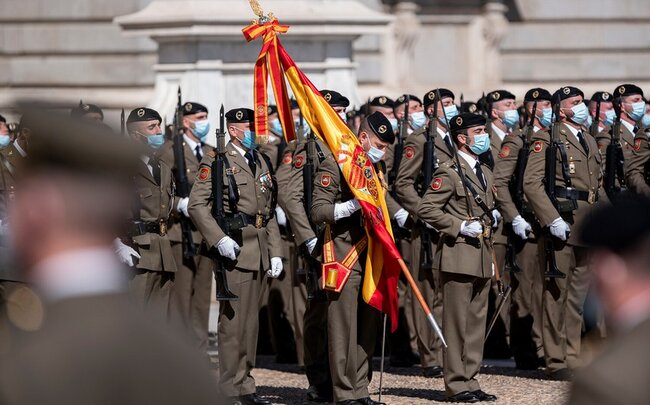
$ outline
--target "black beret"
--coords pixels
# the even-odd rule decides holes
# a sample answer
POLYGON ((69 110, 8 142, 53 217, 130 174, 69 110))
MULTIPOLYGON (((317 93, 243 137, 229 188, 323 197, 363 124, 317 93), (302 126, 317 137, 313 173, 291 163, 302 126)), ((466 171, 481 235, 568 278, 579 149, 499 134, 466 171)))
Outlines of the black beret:
POLYGON ((369 105, 372 106, 377 107, 381 107, 394 108, 395 104, 395 102, 391 99, 385 96, 380 96, 376 97, 371 100, 369 105))
POLYGON ((604 91, 599 91, 594 93, 590 99, 590 101, 599 102, 612 102, 613 98, 612 94, 608 92, 604 91))
POLYGON ((486 119, 482 115, 471 113, 460 113, 452 118, 450 121, 451 131, 453 132, 457 132, 461 130, 486 124, 486 119))
POLYGON ((162 119, 159 113, 155 110, 145 107, 141 107, 135 109, 131 111, 127 119, 127 123, 155 120, 162 122, 162 119))
POLYGON ((269 105, 268 108, 267 114, 270 115, 274 114, 278 112, 277 106, 273 105, 269 105))
POLYGON ((5 116, 4 118, 1 114, 0 117, 0 122, 6 123, 6 121, 5 116))
POLYGON ((291 98, 290 101, 290 107, 292 110, 297 109, 299 109, 299 105, 297 101, 295 99, 291 98))
POLYGON ((435 103, 438 90, 440 93, 440 97, 444 99, 448 97, 455 99, 454 93, 448 89, 444 88, 440 88, 438 89, 434 89, 428 92, 424 96, 424 106, 425 108, 435 103))
POLYGON ((524 98, 524 102, 545 101, 552 101, 552 97, 551 93, 547 90, 542 88, 532 88, 526 92, 524 98))
POLYGON ((571 86, 565 86, 553 92, 552 98, 552 102, 555 103, 559 97, 560 101, 571 97, 580 96, 584 98, 584 93, 579 89, 575 87, 571 86))
POLYGON ((395 141, 395 135, 393 131, 392 126, 390 122, 385 115, 378 111, 376 111, 366 117, 369 126, 378 138, 384 142, 391 144, 395 141))
POLYGON ((199 103, 193 102, 186 102, 182 107, 182 113, 184 116, 187 115, 197 114, 203 112, 208 113, 208 108, 203 105, 199 103))
POLYGON ((460 112, 469 113, 478 113, 478 107, 476 103, 472 102, 462 102, 460 106, 460 112))
POLYGON ((350 103, 349 102, 348 98, 335 91, 331 90, 321 90, 320 92, 324 99, 333 107, 348 107, 350 103))
POLYGON ((416 101, 420 104, 422 104, 422 102, 417 96, 410 94, 404 94, 396 99, 394 104, 394 108, 395 108, 405 103, 407 97, 411 100, 416 101))
POLYGON ((624 192, 616 196, 611 203, 602 203, 580 230, 580 238, 586 245, 597 248, 605 248, 620 252, 633 247, 645 237, 650 234, 650 198, 631 192, 624 192))
POLYGON ((632 95, 636 95, 638 94, 642 96, 644 95, 643 90, 637 86, 633 84, 623 84, 618 86, 617 86, 613 93, 615 97, 627 96, 632 95))
POLYGON ((486 97, 488 103, 492 103, 504 100, 514 100, 516 99, 515 95, 510 92, 506 90, 496 90, 487 94, 486 97))
POLYGON ((102 109, 98 106, 94 104, 80 103, 79 105, 71 109, 71 116, 76 118, 81 117, 89 113, 96 113, 100 114, 103 120, 104 115, 102 109))
POLYGON ((358 115, 359 111, 355 110, 351 110, 347 112, 346 111, 346 115, 347 119, 352 119, 356 117, 358 115))
POLYGON ((244 108, 240 108, 236 109, 232 109, 228 111, 225 115, 226 120, 231 123, 243 123, 250 122, 254 121, 254 113, 252 109, 244 108))

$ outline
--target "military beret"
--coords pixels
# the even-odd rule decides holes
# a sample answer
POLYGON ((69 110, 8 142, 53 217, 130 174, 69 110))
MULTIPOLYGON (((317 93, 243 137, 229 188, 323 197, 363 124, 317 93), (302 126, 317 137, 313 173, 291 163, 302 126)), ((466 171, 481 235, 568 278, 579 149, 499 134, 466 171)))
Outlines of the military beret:
POLYGON ((461 130, 486 124, 486 119, 482 115, 471 113, 460 113, 452 118, 450 121, 451 131, 453 132, 457 132, 461 130))
POLYGON ((155 110, 145 107, 140 107, 131 111, 127 119, 127 123, 155 120, 162 122, 162 119, 159 113, 155 110))
POLYGON ((356 117, 359 113, 359 111, 355 110, 351 110, 347 112, 346 111, 346 115, 347 119, 352 119, 356 117))
POLYGON ((236 109, 232 109, 228 111, 225 115, 226 120, 231 123, 243 123, 250 122, 254 121, 254 113, 252 109, 244 108, 240 108, 236 109))
POLYGON ((545 101, 551 101, 552 99, 551 93, 547 90, 542 88, 532 88, 526 92, 524 98, 524 102, 545 101))
POLYGON ((440 97, 444 99, 448 97, 454 99, 455 97, 454 93, 448 89, 444 88, 435 89, 431 90, 424 95, 424 106, 425 108, 435 103, 438 90, 440 93, 440 97))
POLYGON ((633 84, 623 84, 618 86, 617 86, 613 93, 615 97, 627 96, 632 95, 636 95, 638 94, 642 96, 644 95, 643 90, 637 86, 633 84))
POLYGON ((580 230, 580 237, 586 245, 597 248, 604 248, 619 252, 632 248, 650 234, 650 199, 642 195, 630 192, 625 192, 615 196, 611 203, 602 203, 594 212, 580 230))
POLYGON ((594 93, 590 99, 590 101, 599 102, 612 102, 613 98, 612 94, 608 92, 604 91, 598 91, 594 93))
POLYGON ((277 106, 273 105, 269 105, 268 107, 267 114, 269 115, 276 114, 278 111, 277 106))
POLYGON ((208 113, 208 108, 203 105, 199 103, 193 102, 186 102, 182 107, 182 113, 184 116, 187 115, 197 114, 203 112, 208 113))
POLYGON ((103 120, 104 115, 102 109, 98 106, 94 104, 80 103, 79 105, 71 109, 71 116, 76 118, 81 117, 87 114, 92 113, 96 113, 100 114, 103 120))
POLYGON ((478 107, 476 103, 472 102, 462 102, 460 106, 460 112, 469 113, 478 113, 478 107))
POLYGON ((290 101, 290 105, 292 110, 297 109, 299 109, 299 105, 297 101, 295 99, 291 98, 290 101))
POLYGON ((380 96, 376 97, 371 100, 369 105, 372 106, 377 107, 381 107, 394 108, 395 104, 395 102, 391 99, 385 96, 380 96))
POLYGON ((396 99, 394 104, 394 108, 395 108, 405 103, 407 97, 411 100, 416 101, 420 104, 422 104, 422 102, 417 96, 410 94, 404 94, 396 99))
POLYGON ((377 111, 365 117, 369 126, 378 138, 384 142, 391 144, 395 141, 395 135, 393 131, 392 126, 390 122, 385 115, 378 111, 377 111))
POLYGON ((349 102, 348 98, 335 91, 331 90, 321 90, 320 92, 324 99, 333 107, 348 107, 350 103, 349 102))
POLYGON ((559 97, 560 101, 571 97, 580 96, 584 98, 584 93, 579 89, 575 87, 571 86, 564 86, 553 93, 551 102, 555 103, 559 97))
POLYGON ((506 90, 496 90, 487 94, 486 97, 488 103, 492 103, 504 100, 514 100, 516 99, 515 95, 506 90))
POLYGON ((1 114, 0 117, 0 122, 6 123, 6 121, 5 116, 4 118, 1 114))

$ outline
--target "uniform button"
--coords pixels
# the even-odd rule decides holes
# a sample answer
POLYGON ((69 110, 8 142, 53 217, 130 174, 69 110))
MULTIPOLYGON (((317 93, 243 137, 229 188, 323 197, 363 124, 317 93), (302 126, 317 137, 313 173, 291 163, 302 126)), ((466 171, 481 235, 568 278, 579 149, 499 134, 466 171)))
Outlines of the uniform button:
POLYGON ((593 174, 590 170, 589 174, 592 175, 593 174))
POLYGON ((161 208, 165 208, 165 204, 161 204, 161 208))

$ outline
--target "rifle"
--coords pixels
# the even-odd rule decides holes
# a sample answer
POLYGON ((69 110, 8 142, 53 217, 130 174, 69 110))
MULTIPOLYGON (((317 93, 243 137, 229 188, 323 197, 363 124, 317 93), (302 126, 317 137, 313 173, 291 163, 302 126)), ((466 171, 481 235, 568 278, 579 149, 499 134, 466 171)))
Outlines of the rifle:
MULTIPOLYGON (((179 86, 177 94, 177 103, 173 127, 173 152, 176 169, 175 174, 175 178, 177 194, 182 198, 189 197, 191 188, 187 174, 184 152, 184 148, 182 124, 182 113, 181 90, 179 86)), ((192 235, 192 224, 190 219, 180 214, 180 221, 182 237, 182 243, 183 257, 187 259, 195 256, 197 252, 192 235)))
MULTIPOLYGON (((212 215, 225 234, 230 236, 231 229, 225 213, 223 198, 224 178, 226 159, 224 121, 224 108, 222 104, 220 111, 220 125, 216 132, 217 146, 216 150, 217 154, 215 159, 212 164, 212 176, 211 174, 213 206, 212 207, 212 215)), ((217 300, 232 301, 240 298, 229 290, 226 274, 227 270, 223 261, 228 259, 221 257, 215 259, 216 267, 215 271, 216 289, 216 294, 217 300)), ((229 201, 234 201, 238 200, 238 193, 229 180, 228 188, 229 194, 229 201)))
MULTIPOLYGON (((551 131, 551 141, 549 146, 546 151, 545 160, 545 190, 550 200, 560 213, 559 204, 555 191, 557 155, 559 150, 562 153, 563 167, 566 162, 566 157, 560 137, 561 124, 560 117, 560 96, 558 95, 556 101, 554 111, 554 119, 551 131)), ((555 238, 550 231, 550 226, 545 229, 544 245, 546 256, 546 267, 544 276, 550 278, 564 278, 567 276, 558 269, 555 253, 555 238)), ((563 173, 567 187, 570 187, 570 178, 567 173, 563 173)))
MULTIPOLYGON (((434 161, 435 149, 435 144, 434 140, 437 132, 437 103, 436 103, 429 117, 429 126, 425 133, 424 156, 422 168, 423 176, 423 181, 420 194, 421 198, 425 193, 432 181, 433 173, 437 168, 437 162, 434 161)), ((430 270, 433 268, 433 253, 431 247, 431 235, 430 230, 425 226, 421 226, 420 263, 421 269, 430 270)))
MULTIPOLYGON (((314 159, 316 155, 316 140, 314 135, 311 131, 306 138, 305 150, 306 154, 306 161, 303 167, 303 199, 305 212, 309 213, 311 209, 313 193, 313 184, 315 168, 314 159)), ((319 297, 319 273, 320 265, 310 254, 306 246, 301 246, 302 250, 305 268, 306 284, 308 299, 312 300, 319 297)))
POLYGON ((611 141, 606 150, 606 156, 604 180, 604 189, 610 201, 625 188, 625 179, 623 167, 624 165, 624 158, 620 140, 622 106, 621 104, 622 100, 620 97, 614 103, 614 107, 616 114, 616 120, 611 129, 611 141), (618 179, 619 186, 615 183, 618 179))
MULTIPOLYGON (((391 188, 395 183, 402 157, 404 143, 404 139, 408 136, 409 112, 410 97, 406 94, 404 111, 404 115, 400 122, 393 157, 393 164, 389 173, 388 174, 388 183, 391 188)), ((397 197, 394 192, 391 193, 397 202, 397 197)))
POLYGON ((597 101, 596 111, 590 128, 590 133, 595 140, 597 136, 599 131, 600 114, 601 106, 601 101, 597 101))
MULTIPOLYGON (((495 164, 491 149, 487 149, 489 150, 479 155, 479 162, 486 164, 492 171, 495 164)), ((486 133, 488 133, 491 139, 491 135, 492 129, 491 131, 492 124, 491 117, 492 107, 492 103, 486 100, 486 110, 483 115, 486 119, 486 133)))
POLYGON ((125 112, 124 108, 122 108, 121 113, 121 119, 120 132, 123 137, 126 133, 125 126, 125 112))

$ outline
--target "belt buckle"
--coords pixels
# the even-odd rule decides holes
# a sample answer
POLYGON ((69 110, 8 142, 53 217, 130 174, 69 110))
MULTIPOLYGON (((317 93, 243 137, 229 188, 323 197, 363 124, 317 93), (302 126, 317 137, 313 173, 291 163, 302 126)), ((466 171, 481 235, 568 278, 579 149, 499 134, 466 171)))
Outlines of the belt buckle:
POLYGON ((257 213, 255 217, 255 228, 260 229, 263 227, 263 218, 262 214, 257 213))
POLYGON ((167 233, 167 224, 164 220, 160 220, 159 225, 159 235, 161 236, 165 236, 167 233))
POLYGON ((594 204, 596 201, 596 195, 593 191, 589 191, 588 195, 588 199, 587 200, 589 204, 594 204))

